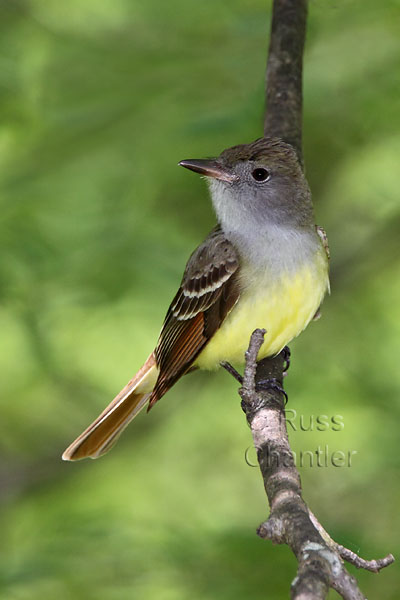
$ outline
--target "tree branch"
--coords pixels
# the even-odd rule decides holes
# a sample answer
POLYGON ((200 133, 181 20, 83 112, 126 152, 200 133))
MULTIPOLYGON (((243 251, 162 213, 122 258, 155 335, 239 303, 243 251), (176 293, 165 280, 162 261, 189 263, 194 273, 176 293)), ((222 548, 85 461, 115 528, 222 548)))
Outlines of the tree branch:
MULTIPOLYGON (((258 535, 275 543, 287 543, 298 560, 298 571, 291 587, 291 599, 296 600, 322 600, 326 598, 330 588, 335 589, 344 600, 366 600, 358 587, 356 579, 346 571, 344 560, 358 567, 377 572, 395 561, 391 554, 382 559, 367 561, 337 543, 332 539, 303 501, 300 476, 295 466, 286 428, 283 385, 284 353, 256 362, 258 352, 263 342, 265 331, 259 329, 253 333, 246 356, 246 362, 242 386, 239 391, 242 401, 242 406, 251 429, 266 493, 270 507, 270 517, 258 529, 258 535), (264 384, 269 381, 275 382, 267 388, 264 384)), ((274 0, 269 53, 267 64, 266 100, 267 108, 264 124, 264 135, 280 137, 295 148, 302 164, 302 66, 307 14, 307 0, 274 0)))
POLYGON ((297 151, 300 161, 302 161, 302 75, 303 53, 306 31, 307 7, 307 0, 274 0, 269 50, 266 73, 266 111, 264 125, 264 134, 270 136, 276 136, 291 144, 297 151))

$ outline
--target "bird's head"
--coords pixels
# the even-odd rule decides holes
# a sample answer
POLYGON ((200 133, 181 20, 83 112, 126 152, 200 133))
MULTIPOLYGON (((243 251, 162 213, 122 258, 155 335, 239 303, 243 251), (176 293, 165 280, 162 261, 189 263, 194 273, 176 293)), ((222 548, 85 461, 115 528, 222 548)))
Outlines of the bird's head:
POLYGON ((249 225, 268 223, 278 226, 309 226, 313 221, 313 215, 310 191, 295 150, 288 144, 277 138, 261 138, 249 144, 238 145, 225 150, 215 159, 195 159, 183 160, 179 164, 206 177, 210 186, 214 206, 219 222, 228 229, 244 220, 249 225))

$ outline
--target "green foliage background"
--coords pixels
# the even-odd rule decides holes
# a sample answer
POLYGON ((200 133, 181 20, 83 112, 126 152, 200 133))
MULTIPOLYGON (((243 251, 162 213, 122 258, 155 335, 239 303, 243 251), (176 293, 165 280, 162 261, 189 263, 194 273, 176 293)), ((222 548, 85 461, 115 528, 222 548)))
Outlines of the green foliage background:
MULTIPOLYGON (((296 564, 289 550, 257 539, 255 528, 268 514, 259 470, 247 466, 244 456, 251 441, 233 381, 224 373, 194 374, 178 384, 148 416, 142 414, 111 453, 100 460, 67 465, 59 459, 64 448, 93 419, 137 369, 152 348, 189 253, 215 223, 204 182, 175 165, 182 158, 216 155, 225 147, 261 136, 264 70, 271 5, 261 0, 167 0, 68 0, 4 0, 0 2, 0 258, 1 519, 0 597, 9 600, 241 599, 286 598, 296 564)), ((399 367, 400 307, 399 254, 400 57, 398 0, 311 1, 305 68, 305 152, 308 176, 314 193, 317 219, 329 232, 332 257, 332 295, 324 304, 322 318, 292 344, 294 359, 287 382, 291 408, 298 411, 291 439, 296 452, 328 446, 330 450, 356 451, 351 467, 301 468, 306 499, 335 539, 366 557, 378 557, 398 548, 400 373, 399 367), (342 416, 342 431, 310 429, 310 415, 342 416)), ((368 598, 398 598, 399 579, 395 565, 380 575, 357 573, 368 598)))

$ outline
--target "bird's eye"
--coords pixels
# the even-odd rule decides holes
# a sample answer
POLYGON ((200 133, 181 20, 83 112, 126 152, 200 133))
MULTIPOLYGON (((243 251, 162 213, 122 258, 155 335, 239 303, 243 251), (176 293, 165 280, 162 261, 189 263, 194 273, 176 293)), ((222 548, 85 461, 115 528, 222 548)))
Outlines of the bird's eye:
POLYGON ((268 171, 266 169, 262 168, 257 168, 252 171, 252 177, 258 182, 263 182, 269 179, 270 175, 268 171))

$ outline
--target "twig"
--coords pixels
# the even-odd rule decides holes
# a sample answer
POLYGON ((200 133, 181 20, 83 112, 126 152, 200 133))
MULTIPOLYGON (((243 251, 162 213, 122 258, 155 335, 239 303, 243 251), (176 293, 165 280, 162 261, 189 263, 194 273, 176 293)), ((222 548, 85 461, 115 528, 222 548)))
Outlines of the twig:
POLYGON ((366 560, 361 557, 352 551, 346 548, 339 544, 337 544, 337 549, 342 559, 352 564, 357 568, 367 570, 371 572, 378 573, 383 568, 387 567, 395 561, 394 557, 390 552, 386 557, 379 559, 366 560))
POLYGON ((352 564, 357 568, 361 568, 371 572, 377 573, 382 569, 394 562, 394 557, 391 553, 381 559, 368 560, 364 559, 354 552, 335 542, 326 531, 312 512, 309 510, 310 519, 323 538, 331 548, 335 549, 343 560, 352 564))
POLYGON ((256 359, 264 338, 265 330, 257 329, 252 335, 246 355, 246 362, 242 387, 239 391, 242 401, 242 406, 251 429, 258 460, 270 506, 270 516, 258 529, 258 535, 275 543, 287 543, 298 559, 298 571, 291 588, 291 597, 295 600, 322 600, 327 597, 329 588, 333 588, 346 600, 366 600, 358 587, 356 579, 348 573, 344 565, 344 559, 361 568, 376 571, 392 563, 394 559, 391 554, 381 560, 366 561, 337 543, 332 539, 306 505, 302 497, 300 476, 295 466, 287 434, 284 406, 280 392, 274 389, 257 391, 256 380, 264 377, 265 370, 275 375, 283 367, 284 359, 283 353, 272 360, 266 359, 257 364, 256 359))

